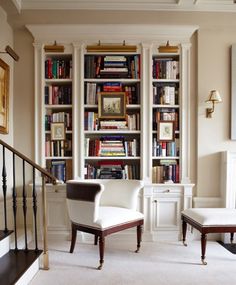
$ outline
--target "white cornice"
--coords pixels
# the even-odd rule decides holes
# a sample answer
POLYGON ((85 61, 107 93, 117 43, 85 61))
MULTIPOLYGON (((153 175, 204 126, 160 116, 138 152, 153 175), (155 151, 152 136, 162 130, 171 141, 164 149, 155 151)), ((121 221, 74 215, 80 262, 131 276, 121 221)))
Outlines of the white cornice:
POLYGON ((171 11, 197 11, 220 12, 236 12, 236 5, 233 0, 166 0, 168 1, 160 0, 122 0, 116 1, 118 0, 56 0, 11 0, 17 2, 21 2, 22 9, 30 9, 35 10, 39 9, 52 10, 72 10, 76 9, 80 10, 84 9, 89 10, 140 10, 171 11))
POLYGON ((101 41, 109 39, 109 43, 126 40, 128 42, 160 41, 161 40, 165 41, 170 40, 173 42, 188 42, 193 33, 198 29, 198 26, 182 25, 177 26, 169 25, 139 25, 113 24, 111 25, 26 25, 27 29, 31 32, 36 42, 51 42, 58 41, 66 43, 73 43, 81 41, 97 41, 98 39, 101 41))
POLYGON ((22 0, 11 0, 14 5, 16 8, 19 14, 21 12, 22 0))

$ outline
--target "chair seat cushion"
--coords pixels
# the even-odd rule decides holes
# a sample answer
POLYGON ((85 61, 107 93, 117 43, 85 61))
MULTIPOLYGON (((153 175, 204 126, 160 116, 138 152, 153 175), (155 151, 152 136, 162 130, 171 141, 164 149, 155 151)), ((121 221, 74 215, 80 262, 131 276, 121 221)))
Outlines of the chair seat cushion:
POLYGON ((182 210, 182 215, 189 218, 203 226, 225 226, 236 225, 236 209, 218 208, 190 208, 192 209, 187 209, 183 211, 182 210))
POLYGON ((101 206, 100 208, 99 206, 99 213, 98 218, 95 222, 91 224, 87 224, 86 226, 89 226, 93 228, 97 228, 101 230, 105 230, 105 229, 130 222, 140 220, 144 218, 143 214, 137 211, 131 210, 126 208, 116 207, 101 206))

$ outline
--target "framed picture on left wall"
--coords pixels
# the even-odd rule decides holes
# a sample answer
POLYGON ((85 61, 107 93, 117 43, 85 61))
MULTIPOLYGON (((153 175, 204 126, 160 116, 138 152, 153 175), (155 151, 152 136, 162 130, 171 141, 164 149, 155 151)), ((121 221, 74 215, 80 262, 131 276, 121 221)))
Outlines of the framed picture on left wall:
POLYGON ((1 58, 0 60, 0 133, 2 134, 6 134, 8 133, 9 117, 9 67, 1 58))

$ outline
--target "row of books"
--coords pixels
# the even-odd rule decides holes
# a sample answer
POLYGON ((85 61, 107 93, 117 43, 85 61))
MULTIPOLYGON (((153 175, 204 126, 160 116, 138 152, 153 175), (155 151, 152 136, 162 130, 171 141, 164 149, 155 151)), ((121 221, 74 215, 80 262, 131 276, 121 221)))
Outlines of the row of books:
POLYGON ((140 59, 139 55, 85 55, 85 68, 84 70, 85 78, 131 78, 140 79, 140 59))
POLYGON ((180 148, 179 143, 179 138, 175 138, 175 141, 171 142, 158 142, 156 138, 153 138, 153 148, 152 155, 155 157, 166 157, 179 156, 179 152, 180 148))
POLYGON ((95 83, 87 82, 85 85, 85 104, 92 104, 90 105, 98 104, 98 94, 101 92, 125 92, 126 96, 126 104, 139 104, 140 102, 140 83, 130 84, 119 82, 115 82, 95 83))
POLYGON ((153 78, 156 79, 172 79, 174 80, 179 78, 179 61, 175 60, 172 58, 158 58, 154 57, 153 60, 153 78))
POLYGON ((72 160, 47 160, 46 163, 46 167, 47 171, 48 171, 59 180, 65 182, 68 180, 72 179, 72 160))
POLYGON ((47 110, 47 112, 45 115, 45 131, 50 131, 51 129, 51 123, 53 123, 60 122, 65 124, 66 131, 67 130, 72 130, 72 113, 70 112, 59 112, 53 113, 52 110, 47 110))
POLYGON ((135 157, 139 155, 139 141, 136 139, 124 140, 124 138, 120 138, 109 137, 103 138, 105 137, 102 137, 97 139, 91 138, 86 138, 85 141, 85 156, 88 157, 96 156, 105 157, 135 157))
POLYGON ((108 163, 104 161, 104 164, 100 165, 86 164, 85 167, 85 179, 140 179, 140 174, 139 165, 129 165, 125 164, 115 161, 109 161, 108 163))
POLYGON ((120 130, 140 130, 140 114, 138 113, 130 114, 126 114, 126 120, 99 120, 98 117, 98 113, 94 112, 85 112, 84 115, 84 129, 90 131, 115 129, 120 130))
POLYGON ((178 104, 178 87, 175 85, 172 86, 168 85, 153 84, 153 104, 158 104, 173 105, 178 104))
POLYGON ((68 104, 72 104, 72 86, 70 85, 46 85, 45 88, 45 97, 44 95, 45 100, 45 104, 48 105, 68 104))
POLYGON ((176 160, 161 160, 160 163, 160 165, 154 166, 152 168, 152 183, 165 183, 163 182, 172 183, 179 183, 180 179, 179 174, 179 165, 176 160))
POLYGON ((157 130, 158 129, 158 125, 160 121, 173 121, 174 123, 174 130, 177 131, 179 130, 179 116, 178 109, 172 108, 158 108, 153 111, 153 130, 157 130))
POLYGON ((72 156, 72 140, 70 139, 68 139, 64 141, 51 141, 49 137, 47 135, 45 143, 45 156, 48 157, 68 157, 72 156))
POLYGON ((47 58, 45 61, 45 78, 48 79, 71 79, 72 77, 72 59, 65 59, 51 58, 47 58))

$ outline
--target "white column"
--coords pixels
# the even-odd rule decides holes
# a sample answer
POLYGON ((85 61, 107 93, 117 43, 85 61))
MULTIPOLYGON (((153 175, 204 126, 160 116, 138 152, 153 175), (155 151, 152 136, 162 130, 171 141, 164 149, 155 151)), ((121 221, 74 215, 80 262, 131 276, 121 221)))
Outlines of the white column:
POLYGON ((73 46, 74 47, 73 52, 73 111, 73 178, 84 178, 84 109, 83 111, 84 105, 84 44, 80 43, 74 43, 73 46))
POLYGON ((35 152, 34 150, 35 155, 34 159, 36 163, 44 167, 45 167, 44 163, 42 163, 46 160, 44 159, 45 153, 43 152, 44 148, 45 139, 44 126, 44 117, 42 113, 43 108, 44 92, 43 82, 44 76, 44 57, 43 44, 41 43, 35 43, 33 44, 34 48, 34 65, 35 69, 34 86, 34 118, 35 122, 34 139, 34 146, 35 152))
POLYGON ((180 83, 181 101, 180 103, 182 111, 182 117, 180 122, 182 147, 181 148, 181 156, 180 154, 181 160, 182 172, 181 183, 190 183, 190 51, 191 43, 181 44, 181 71, 180 69, 181 74, 180 83))
POLYGON ((141 144, 141 150, 140 148, 141 156, 141 178, 146 182, 151 182, 152 158, 152 101, 151 103, 152 95, 152 83, 150 79, 152 76, 152 44, 148 43, 142 43, 142 51, 141 58, 142 62, 141 85, 141 144))

